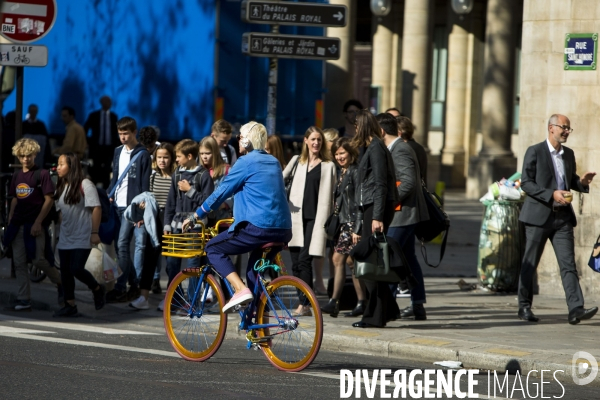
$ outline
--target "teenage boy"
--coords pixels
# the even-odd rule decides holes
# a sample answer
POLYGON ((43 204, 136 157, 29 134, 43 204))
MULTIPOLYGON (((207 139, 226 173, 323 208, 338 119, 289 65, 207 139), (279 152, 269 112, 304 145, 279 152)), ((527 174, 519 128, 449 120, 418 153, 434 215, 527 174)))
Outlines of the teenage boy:
MULTIPOLYGON (((174 174, 165 209, 164 226, 164 234, 175 233, 182 233, 182 223, 214 192, 214 184, 209 171, 196 163, 199 153, 199 145, 191 139, 184 139, 175 145, 176 160, 179 166, 174 174)), ((167 271, 169 284, 181 270, 181 258, 167 257, 167 271)), ((188 260, 188 267, 200 266, 200 258, 196 258, 188 260)), ((163 311, 164 299, 159 306, 159 311, 163 311)))
POLYGON ((138 298, 140 293, 138 284, 139 280, 136 271, 142 269, 145 244, 145 227, 136 226, 124 218, 124 213, 127 207, 131 203, 133 198, 143 192, 149 191, 151 168, 151 161, 149 153, 144 146, 137 141, 137 123, 132 117, 123 117, 117 123, 117 128, 121 145, 115 149, 113 160, 113 173, 108 192, 114 192, 110 199, 116 206, 117 215, 121 222, 117 243, 118 261, 123 273, 118 279, 113 290, 107 293, 106 302, 124 302, 138 298), (130 243, 133 234, 135 238, 135 248, 134 261, 135 269, 132 266, 130 255, 130 243), (126 169, 132 159, 139 154, 127 172, 126 169), (126 172, 125 176, 117 187, 117 180, 126 172), (125 290, 128 280, 130 285, 129 293, 125 290))
POLYGON ((225 163, 230 165, 232 167, 237 160, 237 155, 235 150, 232 146, 228 144, 231 139, 232 133, 232 127, 230 123, 222 119, 220 119, 213 124, 211 130, 211 135, 215 140, 219 147, 221 155, 225 163))
POLYGON ((48 171, 37 167, 34 162, 37 155, 40 151, 39 143, 31 139, 25 138, 17 141, 12 149, 12 154, 17 157, 23 169, 16 173, 10 184, 9 195, 12 199, 9 214, 9 223, 5 237, 5 244, 12 244, 14 266, 18 287, 17 301, 6 309, 14 311, 31 311, 30 296, 30 284, 27 260, 31 260, 34 266, 44 271, 53 283, 57 285, 59 292, 59 304, 62 291, 60 275, 59 271, 46 260, 45 253, 47 227, 44 220, 54 205, 53 197, 55 189, 48 171))

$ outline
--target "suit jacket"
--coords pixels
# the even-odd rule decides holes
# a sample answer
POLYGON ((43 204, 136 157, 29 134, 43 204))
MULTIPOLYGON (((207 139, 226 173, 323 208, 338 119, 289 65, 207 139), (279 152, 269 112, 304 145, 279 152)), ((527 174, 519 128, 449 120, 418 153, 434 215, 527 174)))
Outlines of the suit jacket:
POLYGON ((397 188, 400 201, 401 209, 395 212, 393 220, 389 227, 395 227, 411 225, 429 219, 427 208, 421 187, 421 176, 417 157, 411 146, 400 138, 394 142, 391 153, 394 164, 397 184, 401 182, 397 188))
MULTIPOLYGON (((536 226, 544 226, 551 217, 553 204, 553 193, 557 188, 554 165, 546 140, 528 148, 524 157, 521 181, 521 186, 527 195, 519 219, 524 223, 536 226)), ((573 150, 562 145, 564 152, 562 156, 565 170, 565 180, 566 190, 574 190, 585 193, 589 193, 589 186, 583 186, 579 177, 576 173, 576 163, 573 150)), ((576 226, 577 222, 573 208, 569 204, 572 225, 576 226)))
MULTIPOLYGON (((92 130, 91 135, 89 139, 90 150, 92 151, 99 145, 101 122, 100 120, 101 110, 97 110, 89 114, 87 119, 84 125, 84 129, 86 133, 91 129, 92 130)), ((111 139, 111 147, 115 148, 121 144, 118 136, 117 123, 118 118, 116 114, 110 111, 111 139)))
POLYGON ((426 151, 423 146, 418 143, 413 139, 409 139, 407 143, 413 150, 415 152, 418 162, 421 176, 423 181, 427 184, 427 170, 428 164, 426 151))

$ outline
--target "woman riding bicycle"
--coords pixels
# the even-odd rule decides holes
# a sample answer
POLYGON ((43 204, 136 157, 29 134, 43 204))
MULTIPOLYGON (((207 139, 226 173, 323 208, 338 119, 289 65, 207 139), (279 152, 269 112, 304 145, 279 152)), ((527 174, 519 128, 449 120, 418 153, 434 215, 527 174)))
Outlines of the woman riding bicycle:
MULTIPOLYGON (((291 238, 291 216, 286 196, 281 167, 279 161, 264 151, 267 138, 266 128, 262 124, 252 121, 241 127, 239 138, 239 148, 244 157, 239 158, 220 185, 206 201, 197 209, 195 217, 199 219, 205 218, 211 210, 217 210, 222 203, 233 195, 234 199, 233 214, 235 221, 227 231, 220 234, 209 241, 205 249, 209 261, 219 273, 229 281, 235 290, 235 294, 223 308, 224 312, 232 307, 252 300, 256 276, 253 267, 262 254, 261 245, 272 242, 287 243, 291 238), (237 274, 229 256, 250 252, 246 273, 248 289, 237 274)), ((277 252, 273 251, 268 254, 268 258, 273 258, 277 252)))

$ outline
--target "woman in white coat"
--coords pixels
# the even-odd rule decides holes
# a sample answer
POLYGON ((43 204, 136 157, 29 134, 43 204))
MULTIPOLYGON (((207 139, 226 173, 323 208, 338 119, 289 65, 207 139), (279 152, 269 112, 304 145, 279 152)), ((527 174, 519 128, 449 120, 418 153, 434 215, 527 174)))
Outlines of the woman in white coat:
MULTIPOLYGON (((331 157, 324 144, 325 140, 322 130, 311 125, 305 133, 303 147, 301 155, 292 158, 283 173, 284 179, 293 178, 289 198, 289 203, 292 219, 292 239, 288 244, 293 264, 292 269, 294 276, 299 277, 312 288, 313 278, 312 263, 313 257, 324 257, 326 249, 326 235, 324 225, 332 210, 332 199, 336 173, 336 169, 334 163, 330 161, 331 157)), ((308 307, 301 304, 296 312, 300 315, 310 315, 311 311, 308 307)))

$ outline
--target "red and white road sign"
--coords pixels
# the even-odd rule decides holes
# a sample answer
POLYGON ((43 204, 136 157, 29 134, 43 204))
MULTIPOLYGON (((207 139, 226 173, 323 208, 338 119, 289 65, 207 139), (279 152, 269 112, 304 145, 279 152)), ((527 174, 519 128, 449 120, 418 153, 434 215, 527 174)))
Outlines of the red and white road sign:
POLYGON ((23 43, 30 43, 38 40, 45 36, 52 28, 56 19, 57 9, 56 0, 9 0, 2 3, 1 16, 1 29, 0 34, 12 42, 23 43))

